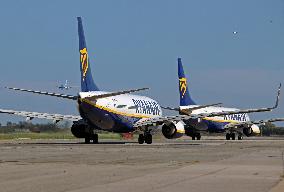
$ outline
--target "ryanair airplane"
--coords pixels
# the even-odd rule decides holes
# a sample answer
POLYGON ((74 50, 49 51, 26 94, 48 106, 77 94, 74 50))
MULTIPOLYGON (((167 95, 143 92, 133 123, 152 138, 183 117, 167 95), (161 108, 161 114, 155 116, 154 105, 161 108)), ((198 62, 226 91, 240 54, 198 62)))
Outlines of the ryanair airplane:
MULTIPOLYGON (((239 109, 233 108, 229 108, 219 107, 220 103, 209 105, 197 105, 195 101, 191 97, 188 88, 187 80, 183 68, 181 58, 178 58, 178 74, 179 82, 180 104, 180 108, 161 107, 165 109, 179 111, 180 114, 187 115, 192 115, 216 113, 220 113, 224 112, 224 115, 222 116, 205 117, 201 119, 189 119, 184 121, 185 125, 185 134, 189 136, 194 140, 200 140, 201 136, 200 132, 204 131, 212 133, 217 133, 226 132, 226 140, 235 140, 237 135, 238 140, 243 140, 243 135, 250 136, 255 135, 260 133, 260 129, 256 124, 265 123, 266 121, 251 121, 246 111, 237 114, 233 113, 240 110, 239 109)), ((265 108, 272 110, 277 108, 280 94, 281 83, 277 95, 276 102, 275 106, 270 108, 265 108)), ((282 120, 280 119, 272 119, 267 121, 272 122, 276 120, 282 120)))
MULTIPOLYGON (((114 92, 108 92, 100 90, 93 80, 86 43, 83 30, 82 19, 78 17, 79 52, 81 77, 81 91, 76 95, 70 95, 25 89, 5 87, 9 89, 62 98, 76 101, 77 103, 80 116, 72 115, 51 114, 45 113, 21 111, 0 109, 0 113, 12 114, 26 117, 28 121, 35 118, 52 119, 55 123, 64 120, 68 120, 74 122, 70 130, 76 138, 85 138, 85 143, 98 143, 98 137, 97 130, 119 133, 139 132, 138 142, 141 144, 145 143, 152 144, 152 134, 160 130, 166 138, 171 139, 180 137, 185 133, 186 127, 184 122, 212 117, 213 116, 233 114, 231 112, 219 112, 191 114, 163 117, 161 108, 157 101, 145 96, 134 95, 130 94, 132 93, 148 89, 146 88, 114 92)), ((270 111, 272 108, 265 108, 261 109, 241 110, 234 110, 234 114, 240 114, 253 112, 270 111)), ((182 82, 182 95, 187 94, 187 88, 182 82)))
POLYGON ((68 90, 72 88, 79 87, 77 86, 73 86, 69 85, 68 80, 65 80, 65 83, 58 86, 57 85, 58 89, 63 90, 68 90))

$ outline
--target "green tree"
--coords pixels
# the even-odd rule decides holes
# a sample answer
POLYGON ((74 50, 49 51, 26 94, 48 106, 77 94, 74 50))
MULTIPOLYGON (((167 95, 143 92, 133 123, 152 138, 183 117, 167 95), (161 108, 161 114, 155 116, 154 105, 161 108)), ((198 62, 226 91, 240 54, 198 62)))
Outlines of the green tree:
POLYGON ((262 131, 262 135, 266 136, 277 135, 284 135, 284 128, 282 127, 277 127, 275 124, 271 123, 266 123, 265 125, 261 125, 260 128, 262 131))

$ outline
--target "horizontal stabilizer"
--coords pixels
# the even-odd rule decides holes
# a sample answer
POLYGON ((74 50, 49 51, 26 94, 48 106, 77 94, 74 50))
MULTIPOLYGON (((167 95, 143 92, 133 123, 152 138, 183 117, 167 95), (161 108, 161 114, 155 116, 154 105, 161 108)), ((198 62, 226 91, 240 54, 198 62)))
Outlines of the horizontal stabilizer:
POLYGON ((109 93, 98 95, 87 97, 83 98, 86 99, 91 100, 95 100, 99 99, 104 98, 115 96, 126 94, 132 93, 140 91, 150 89, 148 88, 141 88, 139 89, 135 89, 123 91, 121 91, 109 93))
POLYGON ((169 110, 181 112, 179 113, 182 114, 188 115, 192 113, 192 111, 205 108, 213 106, 217 106, 223 104, 221 103, 215 103, 217 104, 202 105, 190 107, 189 105, 189 108, 182 109, 178 108, 164 107, 160 107, 163 109, 169 110))

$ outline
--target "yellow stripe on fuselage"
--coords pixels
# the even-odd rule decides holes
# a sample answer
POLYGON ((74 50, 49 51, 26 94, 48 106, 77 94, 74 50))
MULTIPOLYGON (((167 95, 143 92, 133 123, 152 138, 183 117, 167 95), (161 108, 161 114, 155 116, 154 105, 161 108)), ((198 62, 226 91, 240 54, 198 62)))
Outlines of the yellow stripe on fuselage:
POLYGON ((111 113, 117 114, 120 115, 129 117, 142 118, 151 118, 151 116, 136 114, 132 114, 124 112, 122 112, 112 109, 108 108, 104 106, 98 105, 86 99, 80 99, 81 101, 86 103, 94 107, 107 111, 111 113))

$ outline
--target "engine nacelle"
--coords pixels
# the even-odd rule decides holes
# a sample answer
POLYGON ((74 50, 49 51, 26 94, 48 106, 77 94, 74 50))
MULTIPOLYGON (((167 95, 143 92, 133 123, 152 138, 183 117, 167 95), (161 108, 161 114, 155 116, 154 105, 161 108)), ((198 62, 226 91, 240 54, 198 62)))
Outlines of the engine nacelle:
POLYGON ((71 126, 71 131, 74 136, 78 138, 85 138, 86 136, 86 127, 88 126, 83 120, 79 120, 79 121, 73 123, 72 128, 71 126))
POLYGON ((243 132, 247 137, 256 135, 260 134, 260 129, 257 125, 253 124, 253 125, 250 126, 252 127, 244 128, 243 127, 243 132))
POLYGON ((162 134, 168 139, 180 138, 181 137, 184 135, 185 131, 184 127, 184 123, 182 121, 178 121, 180 122, 174 123, 175 122, 166 123, 162 125, 162 134))

